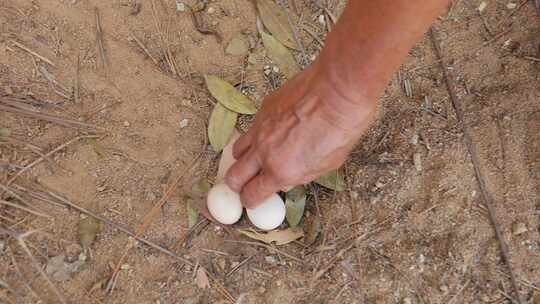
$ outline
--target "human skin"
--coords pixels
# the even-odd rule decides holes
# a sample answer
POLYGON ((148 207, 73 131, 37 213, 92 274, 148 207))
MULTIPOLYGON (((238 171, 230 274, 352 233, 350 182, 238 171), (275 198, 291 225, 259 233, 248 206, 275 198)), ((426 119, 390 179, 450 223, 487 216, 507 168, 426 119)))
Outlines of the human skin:
POLYGON ((327 39, 319 57, 306 69, 266 98, 250 129, 238 139, 233 148, 233 153, 237 161, 227 172, 225 181, 234 190, 240 193, 243 206, 253 208, 273 193, 291 186, 308 183, 320 175, 341 166, 357 142, 367 129, 376 115, 380 95, 408 52, 422 36, 436 17, 446 8, 449 0, 412 1, 408 0, 350 0, 327 39))

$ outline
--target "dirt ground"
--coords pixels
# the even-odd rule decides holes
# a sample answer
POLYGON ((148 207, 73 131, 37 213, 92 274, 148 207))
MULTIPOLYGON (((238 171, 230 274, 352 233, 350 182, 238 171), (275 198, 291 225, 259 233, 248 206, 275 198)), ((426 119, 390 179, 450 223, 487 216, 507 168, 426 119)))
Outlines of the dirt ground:
MULTIPOLYGON (((135 231, 171 182, 184 173, 181 183, 142 236, 205 268, 214 278, 208 288, 199 288, 195 281, 195 268, 132 239, 118 229, 105 225, 92 245, 88 259, 66 279, 53 282, 69 303, 230 303, 221 290, 226 289, 237 303, 510 303, 514 293, 474 174, 474 170, 431 41, 427 35, 412 51, 382 97, 380 117, 345 164, 347 191, 336 193, 318 186, 311 187, 302 227, 306 229, 319 217, 323 229, 315 242, 307 247, 302 240, 275 248, 232 241, 250 241, 232 234, 220 227, 204 221, 194 230, 188 229, 185 194, 199 178, 213 180, 219 155, 206 145, 206 125, 214 101, 205 88, 202 75, 218 75, 245 90, 257 103, 281 81, 279 73, 265 73, 271 63, 265 56, 256 28, 256 12, 250 0, 211 0, 202 15, 208 27, 216 29, 221 39, 196 31, 189 10, 179 11, 174 0, 0 0, 0 99, 12 96, 36 100, 31 109, 100 126, 98 140, 78 139, 16 179, 12 186, 56 191, 74 203, 135 231), (226 54, 227 43, 237 36, 249 42, 254 60, 226 54), (127 246, 132 246, 120 268, 113 292, 107 293, 99 284, 107 280, 127 246), (96 38, 96 7, 99 11, 106 63, 102 62, 96 38), (46 59, 40 58, 22 49, 18 43, 46 59)), ((455 91, 464 108, 466 126, 470 129, 503 236, 506 240, 523 299, 530 303, 540 303, 540 234, 540 13, 531 1, 455 0, 448 11, 433 24, 448 71, 455 79, 455 91), (487 6, 480 13, 477 9, 483 1, 487 6)), ((59 207, 25 195, 33 208, 51 217, 45 218, 0 204, 0 227, 19 232, 40 230, 24 240, 43 269, 52 257, 64 255, 71 264, 81 251, 77 229, 82 214, 72 208, 59 207)), ((23 167, 74 137, 97 133, 90 130, 68 127, 0 110, 0 127, 11 132, 0 144, 0 181, 3 185, 23 167)), ((58 303, 58 299, 14 237, 0 236, 0 303, 58 303)), ((295 24, 304 24, 314 35, 300 29, 300 36, 311 59, 318 53, 330 19, 323 8, 338 16, 344 2, 292 0, 290 11, 295 24), (318 20, 326 14, 325 25, 318 20)), ((242 128, 248 127, 251 117, 242 117, 242 128)), ((234 227, 249 227, 245 219, 234 227)))

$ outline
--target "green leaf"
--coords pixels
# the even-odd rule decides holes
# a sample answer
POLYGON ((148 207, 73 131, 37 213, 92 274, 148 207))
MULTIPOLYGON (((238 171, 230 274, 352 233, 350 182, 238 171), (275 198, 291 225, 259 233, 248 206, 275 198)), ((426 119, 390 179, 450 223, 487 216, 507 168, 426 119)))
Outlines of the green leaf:
POLYGON ((86 141, 89 144, 93 146, 95 152, 98 156, 100 159, 106 158, 106 154, 102 146, 98 143, 96 138, 87 138, 86 141))
POLYGON ((285 76, 289 79, 294 77, 300 70, 300 69, 295 59, 289 50, 284 46, 276 39, 272 36, 262 31, 260 33, 265 48, 267 52, 268 57, 277 65, 285 76))
POLYGON ((229 83, 225 81, 218 77, 211 75, 207 75, 205 78, 207 87, 213 97, 220 103, 225 107, 234 112, 242 114, 254 114, 258 111, 253 102, 229 83))
POLYGON ((288 222, 290 227, 296 227, 299 223, 303 215, 307 196, 304 186, 297 186, 292 189, 286 193, 286 203, 285 201, 286 209, 286 218, 288 222))
POLYGON ((339 170, 334 170, 324 174, 314 180, 314 182, 324 187, 334 190, 338 192, 344 191, 346 187, 346 185, 342 172, 338 169, 339 170))
POLYGON ((192 186, 192 191, 204 194, 207 194, 209 191, 211 187, 210 183, 205 179, 202 179, 200 180, 192 186))
POLYGON ((233 133, 236 123, 238 114, 228 109, 219 103, 217 103, 210 117, 208 128, 208 134, 209 140, 212 146, 216 152, 220 151, 225 147, 233 133))
POLYGON ((294 38, 293 32, 288 19, 283 10, 278 4, 271 0, 256 0, 258 13, 261 19, 266 28, 271 32, 274 37, 284 45, 290 48, 295 49, 297 48, 294 38))
POLYGON ((0 128, 0 137, 7 137, 11 135, 11 130, 8 128, 0 128))
POLYGON ((100 221, 94 218, 89 216, 80 220, 78 226, 78 234, 80 243, 85 251, 93 243, 97 236, 101 231, 102 226, 100 221))
POLYGON ((192 200, 188 199, 186 204, 187 208, 188 224, 188 228, 193 228, 197 222, 199 213, 197 209, 195 209, 192 205, 192 200))

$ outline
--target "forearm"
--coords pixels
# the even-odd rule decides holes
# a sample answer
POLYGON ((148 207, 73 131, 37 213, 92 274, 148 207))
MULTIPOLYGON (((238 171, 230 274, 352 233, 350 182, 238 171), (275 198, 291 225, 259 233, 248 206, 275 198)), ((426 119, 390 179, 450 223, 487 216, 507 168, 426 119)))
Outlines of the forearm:
POLYGON ((407 0, 350 0, 333 30, 327 37, 326 44, 321 53, 318 60, 319 71, 327 74, 332 86, 349 101, 356 102, 376 102, 392 75, 399 66, 409 51, 427 30, 432 22, 444 9, 450 0, 411 1, 407 0))

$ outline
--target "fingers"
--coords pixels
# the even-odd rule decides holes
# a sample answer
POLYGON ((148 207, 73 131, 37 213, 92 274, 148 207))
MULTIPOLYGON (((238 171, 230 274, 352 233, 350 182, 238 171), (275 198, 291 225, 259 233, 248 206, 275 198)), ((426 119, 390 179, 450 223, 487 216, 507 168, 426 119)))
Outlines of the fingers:
POLYGON ((237 159, 241 158, 243 154, 247 152, 251 146, 251 143, 254 132, 252 127, 244 134, 238 139, 236 141, 233 147, 233 155, 235 159, 237 159))
POLYGON ((245 185, 240 195, 241 201, 245 208, 253 208, 255 207, 267 198, 274 193, 279 191, 281 187, 276 178, 269 174, 262 172, 257 175, 245 185))
POLYGON ((233 190, 237 192, 241 192, 246 183, 254 177, 260 171, 261 167, 255 153, 251 152, 247 152, 242 156, 230 167, 225 176, 225 181, 229 187, 233 190))

